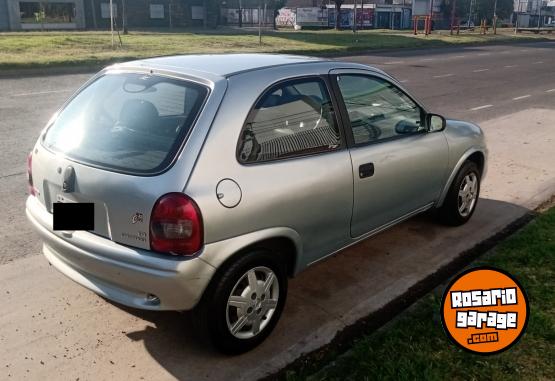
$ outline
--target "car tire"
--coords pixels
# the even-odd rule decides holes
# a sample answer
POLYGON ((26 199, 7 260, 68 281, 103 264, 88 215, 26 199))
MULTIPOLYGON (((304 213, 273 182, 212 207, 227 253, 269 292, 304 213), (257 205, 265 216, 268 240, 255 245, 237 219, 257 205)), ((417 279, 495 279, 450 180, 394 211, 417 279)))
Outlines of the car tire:
POLYGON ((443 205, 439 208, 438 213, 441 222, 451 226, 459 226, 465 224, 472 216, 476 208, 479 198, 481 174, 477 164, 471 161, 466 161, 462 166, 454 179, 444 200, 443 205))
POLYGON ((251 350, 265 340, 275 327, 282 313, 287 294, 287 279, 286 266, 268 251, 257 250, 245 254, 216 274, 213 280, 193 313, 196 327, 201 329, 209 338, 212 345, 221 352, 228 354, 239 354, 251 350))

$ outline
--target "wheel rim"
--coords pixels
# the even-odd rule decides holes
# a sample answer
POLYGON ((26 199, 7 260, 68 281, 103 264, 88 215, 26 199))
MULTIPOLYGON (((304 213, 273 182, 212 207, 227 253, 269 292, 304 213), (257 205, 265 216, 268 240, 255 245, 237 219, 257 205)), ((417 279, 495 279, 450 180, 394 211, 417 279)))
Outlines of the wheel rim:
POLYGON ((242 339, 248 339, 256 336, 267 327, 276 309, 279 298, 279 282, 277 277, 271 269, 261 266, 249 270, 237 281, 228 299, 226 311, 227 326, 231 334, 237 338, 242 339))
POLYGON ((477 175, 473 172, 466 174, 461 183, 459 190, 458 197, 458 209, 459 213, 462 217, 466 217, 470 215, 473 210, 476 203, 478 192, 478 180, 477 175))

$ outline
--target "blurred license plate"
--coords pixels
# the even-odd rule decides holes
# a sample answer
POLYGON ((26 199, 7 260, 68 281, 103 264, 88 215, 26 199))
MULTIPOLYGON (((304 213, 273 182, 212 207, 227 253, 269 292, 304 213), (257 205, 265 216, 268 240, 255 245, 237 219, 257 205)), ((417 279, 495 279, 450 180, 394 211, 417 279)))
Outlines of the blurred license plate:
POLYGON ((70 200, 64 199, 63 202, 57 202, 53 204, 53 230, 94 230, 94 203, 82 203, 74 202, 70 200))

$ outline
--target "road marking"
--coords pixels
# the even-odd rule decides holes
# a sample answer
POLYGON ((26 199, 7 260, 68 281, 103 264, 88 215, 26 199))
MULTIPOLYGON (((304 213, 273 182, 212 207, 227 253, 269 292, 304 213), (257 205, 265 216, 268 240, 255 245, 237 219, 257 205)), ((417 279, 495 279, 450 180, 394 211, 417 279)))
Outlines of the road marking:
POLYGON ((481 69, 473 70, 474 73, 487 71, 490 69, 485 68, 487 69, 481 69))
POLYGON ((488 53, 479 53, 476 55, 481 56, 489 55, 492 53, 486 52, 488 53))
POLYGON ((466 56, 464 55, 455 55, 457 56, 453 56, 453 58, 463 58, 466 56))
POLYGON ((434 78, 443 78, 452 76, 455 74, 443 74, 441 75, 436 75, 432 77, 434 78))
POLYGON ((398 81, 401 83, 405 83, 409 81, 408 79, 406 79, 398 81))
POLYGON ((65 89, 61 90, 55 90, 49 91, 33 92, 23 93, 13 94, 12 97, 17 97, 28 96, 39 95, 55 93, 70 92, 75 90, 72 89, 65 89))
POLYGON ((544 91, 548 93, 551 92, 555 92, 555 87, 554 89, 551 89, 544 91))
POLYGON ((533 64, 543 64, 543 61, 536 61, 538 62, 534 62, 533 64))
POLYGON ((520 52, 526 52, 529 50, 527 49, 521 49, 520 52))
POLYGON ((384 62, 384 64, 389 65, 397 64, 401 64, 405 62, 403 61, 387 61, 389 62, 384 62))
POLYGON ((475 111, 488 108, 493 107, 493 105, 489 104, 488 105, 484 105, 476 107, 470 109, 470 111, 475 111))
POLYGON ((513 98, 513 100, 519 100, 524 99, 532 96, 530 95, 523 95, 525 96, 521 96, 513 98))
POLYGON ((425 58, 423 59, 418 60, 420 61, 432 61, 435 59, 431 58, 425 58))
POLYGON ((506 65, 503 67, 508 68, 512 68, 517 66, 519 65, 506 65))

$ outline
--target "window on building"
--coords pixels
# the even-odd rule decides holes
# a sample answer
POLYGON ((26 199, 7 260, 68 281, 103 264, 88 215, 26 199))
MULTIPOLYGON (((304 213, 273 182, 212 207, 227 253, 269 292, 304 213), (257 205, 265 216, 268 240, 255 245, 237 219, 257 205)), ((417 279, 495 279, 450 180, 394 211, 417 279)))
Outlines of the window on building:
POLYGON ((75 14, 75 3, 35 2, 19 2, 20 10, 20 17, 21 23, 28 24, 26 23, 35 24, 48 23, 53 24, 66 23, 70 23, 74 22, 75 14))
POLYGON ((150 4, 150 18, 153 19, 164 19, 164 5, 162 4, 150 4))
MULTIPOLYGON (((110 17, 110 3, 106 2, 107 3, 101 3, 100 6, 101 14, 101 18, 109 19, 110 17)), ((118 16, 117 11, 117 4, 113 2, 112 7, 113 17, 115 18, 118 16)))

